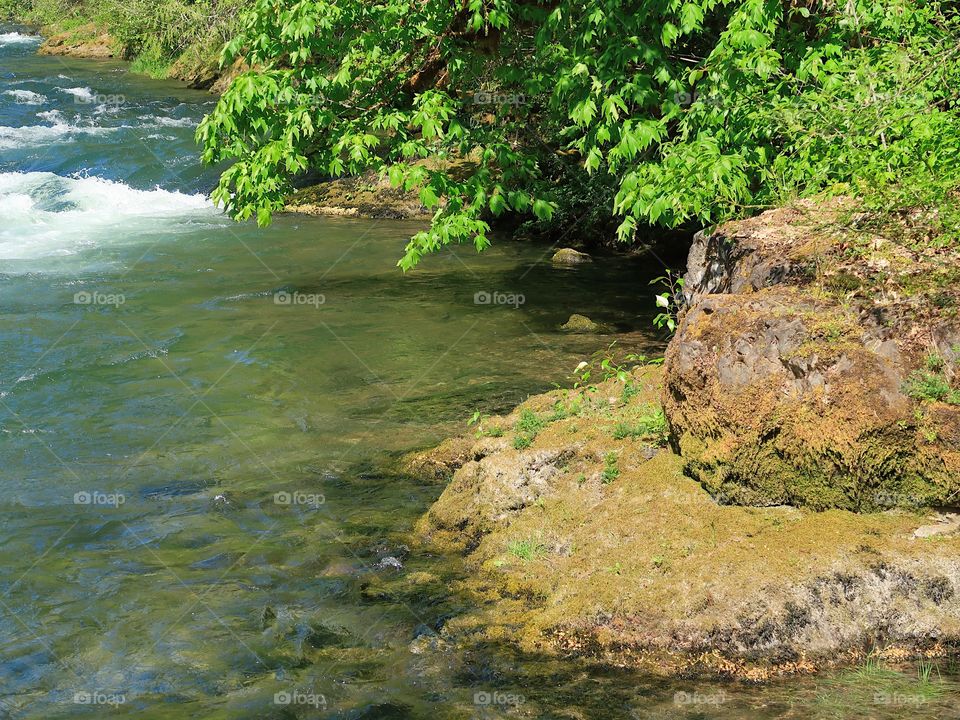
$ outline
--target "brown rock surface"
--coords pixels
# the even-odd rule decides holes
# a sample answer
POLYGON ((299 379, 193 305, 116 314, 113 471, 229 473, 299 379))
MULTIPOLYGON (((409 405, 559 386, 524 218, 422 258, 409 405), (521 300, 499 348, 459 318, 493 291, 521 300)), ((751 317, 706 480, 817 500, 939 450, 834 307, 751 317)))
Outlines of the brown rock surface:
POLYGON ((959 394, 951 388, 960 355, 960 323, 951 304, 958 288, 937 281, 938 265, 921 257, 904 257, 915 251, 883 237, 838 229, 837 212, 808 206, 772 211, 751 220, 730 224, 709 235, 699 234, 690 254, 684 290, 687 303, 666 356, 664 403, 674 440, 689 473, 722 502, 750 505, 789 505, 869 511, 888 508, 951 505, 960 495, 959 394))

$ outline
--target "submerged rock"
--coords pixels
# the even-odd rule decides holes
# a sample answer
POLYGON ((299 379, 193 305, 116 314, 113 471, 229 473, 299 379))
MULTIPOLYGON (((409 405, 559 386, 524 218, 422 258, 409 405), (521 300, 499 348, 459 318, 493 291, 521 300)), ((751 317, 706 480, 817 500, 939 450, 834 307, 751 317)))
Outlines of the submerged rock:
POLYGON ((598 333, 603 332, 603 327, 586 316, 578 314, 572 314, 566 323, 559 328, 565 332, 574 333, 598 333))
POLYGON ((684 291, 687 304, 667 353, 663 402, 675 443, 689 472, 722 503, 769 506, 782 504, 861 511, 946 505, 960 492, 960 406, 950 403, 952 383, 960 356, 960 324, 952 314, 939 311, 922 293, 897 299, 888 281, 880 287, 869 270, 877 247, 894 256, 899 249, 879 239, 847 238, 821 231, 829 219, 808 207, 805 212, 778 209, 748 221, 729 224, 711 235, 699 234, 690 253, 684 291), (851 269, 841 266, 844 251, 859 243, 869 256, 851 269), (862 275, 836 289, 836 276, 862 275))
POLYGON ((387 556, 378 561, 376 568, 381 570, 388 569, 399 571, 403 569, 403 563, 397 558, 393 556, 387 556))
POLYGON ((573 266, 592 262, 592 258, 587 254, 576 250, 572 248, 562 248, 553 255, 551 261, 554 265, 563 266, 573 266))

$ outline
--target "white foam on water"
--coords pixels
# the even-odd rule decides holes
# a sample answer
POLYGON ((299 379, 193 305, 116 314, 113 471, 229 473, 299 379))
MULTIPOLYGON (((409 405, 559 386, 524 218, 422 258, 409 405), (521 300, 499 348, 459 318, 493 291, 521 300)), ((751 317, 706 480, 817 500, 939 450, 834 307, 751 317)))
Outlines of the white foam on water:
POLYGON ((94 101, 95 95, 92 89, 88 87, 77 87, 73 88, 56 88, 66 94, 72 95, 74 97, 78 100, 89 103, 94 101))
POLYGON ((64 142, 71 142, 79 135, 105 135, 121 130, 124 126, 112 127, 105 127, 94 125, 78 125, 68 122, 58 110, 37 113, 38 118, 52 124, 48 126, 43 125, 16 127, 0 126, 0 150, 6 150, 27 147, 47 145, 64 142))
POLYGON ((144 121, 144 127, 152 127, 159 128, 166 127, 170 128, 174 127, 183 128, 194 127, 198 124, 196 120, 189 118, 183 118, 179 119, 175 118, 160 116, 153 116, 148 115, 137 118, 144 121))
POLYGON ((4 95, 12 97, 16 103, 20 104, 37 105, 41 105, 47 102, 47 96, 27 90, 17 89, 13 90, 5 91, 4 95))
POLYGON ((39 44, 42 40, 37 36, 26 35, 16 32, 0 34, 0 46, 9 45, 24 45, 39 44))
POLYGON ((133 239, 137 237, 181 232, 205 224, 226 222, 221 214, 204 195, 192 195, 159 189, 138 190, 121 183, 95 177, 64 177, 44 172, 0 173, 0 260, 28 259, 73 254, 84 248, 133 239))

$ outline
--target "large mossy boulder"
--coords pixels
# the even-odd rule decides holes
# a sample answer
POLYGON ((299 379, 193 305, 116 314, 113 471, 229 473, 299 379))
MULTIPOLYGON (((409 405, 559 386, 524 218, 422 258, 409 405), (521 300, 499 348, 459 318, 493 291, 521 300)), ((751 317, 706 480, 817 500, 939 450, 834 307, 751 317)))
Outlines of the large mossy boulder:
MULTIPOLYGON (((721 502, 750 505, 788 505, 870 511, 899 507, 945 506, 957 503, 960 487, 960 392, 954 389, 960 351, 960 326, 955 308, 960 288, 942 275, 942 256, 933 264, 907 245, 877 234, 839 229, 841 210, 806 207, 774 211, 697 236, 689 258, 684 290, 686 305, 666 357, 663 401, 674 443, 691 475, 721 502)), ((960 272, 960 258, 950 258, 954 268, 960 272)))

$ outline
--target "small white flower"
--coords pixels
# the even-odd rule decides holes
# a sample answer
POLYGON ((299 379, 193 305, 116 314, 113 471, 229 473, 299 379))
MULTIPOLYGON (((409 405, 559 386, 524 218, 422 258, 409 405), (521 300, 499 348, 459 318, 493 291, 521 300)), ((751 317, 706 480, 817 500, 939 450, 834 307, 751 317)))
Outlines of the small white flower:
POLYGON ((581 361, 578 365, 575 370, 575 372, 579 372, 580 371, 588 366, 588 363, 585 361, 581 361))
POLYGON ((669 300, 667 294, 656 295, 656 306, 663 308, 669 308, 669 300))

